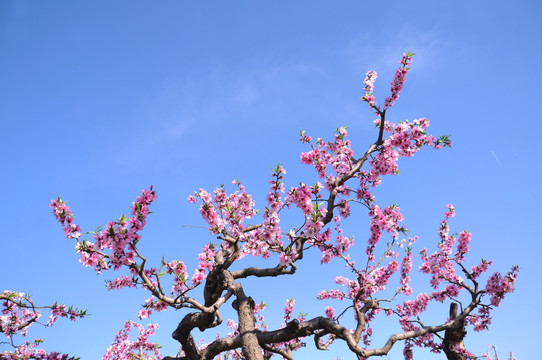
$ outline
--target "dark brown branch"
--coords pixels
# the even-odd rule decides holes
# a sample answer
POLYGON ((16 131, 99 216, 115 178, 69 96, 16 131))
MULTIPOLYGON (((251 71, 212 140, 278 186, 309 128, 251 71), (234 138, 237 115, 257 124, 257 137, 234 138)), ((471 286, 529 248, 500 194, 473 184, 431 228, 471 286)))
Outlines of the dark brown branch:
POLYGON ((316 332, 314 336, 314 341, 315 347, 319 350, 327 350, 330 343, 326 343, 322 345, 320 342, 320 339, 324 336, 329 334, 330 333, 324 330, 322 330, 317 332, 316 332))
MULTIPOLYGON (((437 326, 426 326, 420 329, 391 335, 382 348, 365 349, 360 346, 353 335, 350 330, 327 318, 323 317, 318 317, 301 323, 296 319, 287 324, 286 328, 265 332, 258 332, 250 333, 255 335, 260 346, 264 344, 273 344, 283 342, 287 342, 291 340, 314 335, 318 332, 320 337, 326 334, 331 334, 345 341, 350 350, 358 356, 366 357, 387 355, 397 341, 419 337, 429 333, 433 334, 455 328, 458 324, 462 323, 474 308, 478 305, 479 301, 474 299, 466 309, 457 317, 437 326)), ((205 355, 200 359, 211 359, 221 352, 235 349, 240 347, 242 341, 240 335, 235 337, 219 339, 214 341, 201 353, 205 355)), ((372 307, 372 304, 365 303, 363 310, 372 307)))
MULTIPOLYGON (((266 352, 273 353, 280 355, 285 359, 289 360, 293 360, 292 353, 291 349, 283 349, 277 348, 267 344, 262 344, 262 350, 263 348, 266 352)), ((269 354, 269 356, 265 356, 265 358, 271 358, 272 354, 269 354)))
POLYGON ((250 276, 263 277, 275 277, 281 275, 289 275, 295 273, 295 267, 291 267, 289 268, 282 265, 278 265, 273 268, 263 268, 251 267, 231 272, 234 279, 246 278, 250 276))
POLYGON ((378 112, 380 116, 381 119, 379 127, 379 132, 378 139, 376 143, 377 145, 381 145, 383 141, 383 135, 385 124, 385 118, 386 110, 380 111, 379 109, 378 112))
POLYGON ((172 334, 173 339, 179 341, 186 355, 186 358, 192 360, 198 360, 203 359, 191 334, 191 333, 194 328, 198 328, 202 331, 207 328, 213 323, 214 315, 212 314, 200 312, 201 313, 190 313, 184 316, 174 332, 172 334))

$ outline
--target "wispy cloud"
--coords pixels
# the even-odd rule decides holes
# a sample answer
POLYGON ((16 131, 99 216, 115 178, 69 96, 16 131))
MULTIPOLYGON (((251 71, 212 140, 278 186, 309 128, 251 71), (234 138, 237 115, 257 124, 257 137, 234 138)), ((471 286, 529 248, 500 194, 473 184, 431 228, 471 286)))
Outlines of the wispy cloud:
POLYGON ((499 159, 493 150, 490 150, 491 154, 499 166, 500 167, 502 168, 502 165, 499 159))
POLYGON ((170 80, 159 90, 146 106, 147 120, 156 125, 156 131, 154 135, 157 139, 167 138, 172 140, 186 135, 188 130, 200 127, 211 127, 217 125, 230 118, 247 113, 264 103, 270 94, 275 97, 293 98, 300 83, 299 78, 320 71, 319 68, 306 64, 297 64, 293 63, 250 70, 242 69, 228 69, 218 66, 211 72, 202 76, 194 76, 190 78, 180 77, 170 80))
POLYGON ((387 38, 385 43, 380 43, 380 38, 375 39, 374 34, 367 32, 360 33, 353 38, 345 48, 339 51, 339 54, 345 57, 348 62, 357 69, 363 69, 368 68, 380 71, 387 71, 396 68, 400 55, 405 51, 415 52, 416 56, 416 69, 427 69, 438 63, 438 59, 446 55, 450 45, 444 41, 438 26, 428 30, 421 31, 410 26, 406 25, 392 38, 387 38))
POLYGON ((217 64, 211 72, 172 76, 151 94, 138 110, 138 122, 131 131, 138 134, 134 138, 144 136, 145 152, 140 151, 141 144, 139 140, 129 143, 119 144, 123 162, 131 161, 136 162, 145 157, 147 165, 157 161, 171 152, 173 148, 179 151, 179 146, 184 146, 200 139, 201 144, 205 142, 208 135, 227 131, 232 132, 241 127, 256 122, 271 124, 279 128, 293 119, 273 115, 284 111, 280 108, 291 106, 291 101, 307 95, 302 94, 307 79, 314 78, 315 73, 322 70, 310 64, 289 63, 251 69, 241 68, 226 68, 217 64), (138 158, 131 158, 129 154, 139 153, 138 158), (274 105, 268 104, 271 98, 274 105))

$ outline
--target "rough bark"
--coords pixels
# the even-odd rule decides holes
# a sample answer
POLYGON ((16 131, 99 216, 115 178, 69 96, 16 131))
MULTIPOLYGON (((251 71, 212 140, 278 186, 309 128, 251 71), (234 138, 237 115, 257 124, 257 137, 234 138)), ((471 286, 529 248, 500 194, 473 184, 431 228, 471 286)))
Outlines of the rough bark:
MULTIPOLYGON (((451 350, 458 347, 464 349, 464 345, 463 340, 466 334, 465 323, 463 319, 457 322, 454 326, 446 330, 443 343, 443 349, 445 354, 448 360, 465 360, 466 357, 451 350)), ((451 303, 450 306, 450 315, 449 313, 450 320, 456 319, 458 315, 458 307, 457 303, 451 303)))
POLYGON ((236 293, 237 298, 232 305, 238 313, 239 326, 239 330, 241 341, 241 346, 243 354, 246 360, 264 360, 260 347, 257 336, 258 331, 255 326, 254 310, 255 304, 254 300, 250 297, 246 296, 240 284, 237 284, 236 293))

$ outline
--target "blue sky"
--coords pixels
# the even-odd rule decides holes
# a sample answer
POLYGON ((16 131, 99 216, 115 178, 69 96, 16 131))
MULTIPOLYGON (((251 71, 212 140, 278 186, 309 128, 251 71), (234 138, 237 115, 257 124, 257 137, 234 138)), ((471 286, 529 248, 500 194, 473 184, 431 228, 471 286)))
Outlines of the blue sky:
MULTIPOLYGON (((112 294, 105 289, 104 280, 114 275, 96 276, 90 269, 81 267, 75 253, 48 209, 50 200, 62 194, 86 232, 130 212, 130 205, 143 188, 153 184, 159 195, 140 246, 157 264, 162 255, 184 260, 193 271, 201 246, 214 238, 205 230, 193 226, 204 226, 196 206, 187 204, 185 197, 200 187, 211 190, 238 177, 254 195, 259 208, 263 207, 271 167, 280 161, 287 170, 286 186, 316 181, 309 168, 299 163, 299 152, 306 150, 298 141, 299 128, 316 137, 330 138, 335 127, 348 124, 355 151, 361 152, 374 140, 373 117, 361 100, 364 73, 371 68, 379 72, 375 94, 383 100, 403 50, 416 53, 403 94, 388 116, 393 120, 429 117, 433 135, 449 134, 454 148, 440 151, 426 150, 411 159, 400 160, 401 176, 385 179, 376 196, 381 205, 400 204, 406 219, 404 224, 430 248, 438 241, 436 231, 447 203, 455 204, 458 216, 450 223, 454 231, 469 229, 473 234, 470 265, 482 257, 495 259, 494 270, 505 271, 517 263, 521 270, 515 293, 511 294, 496 312, 490 332, 468 334, 466 345, 479 354, 494 343, 502 355, 513 350, 519 359, 534 359, 540 351, 532 340, 542 318, 536 306, 542 293, 538 276, 541 250, 539 231, 541 154, 541 117, 539 111, 540 59, 542 55, 542 5, 537 1, 421 1, 343 2, 305 1, 231 2, 55 1, 0 1, 0 124, 3 202, 0 213, 0 288, 32 293, 37 303, 61 302, 87 308, 92 315, 75 323, 64 321, 49 329, 32 328, 30 335, 45 337, 47 349, 65 351, 86 359, 99 359, 125 321, 135 317, 147 294, 128 289, 112 294)), ((250 295, 269 304, 268 317, 280 316, 286 298, 297 297, 297 310, 318 316, 326 304, 313 302, 318 291, 333 282, 317 261, 305 265, 298 278, 246 283, 250 295)), ((170 335, 183 313, 170 311, 150 319, 162 325, 156 338, 171 355, 177 349, 170 335)), ((296 359, 350 357, 344 347, 337 346, 326 353, 303 349, 296 359)), ((359 220, 345 229, 361 243, 368 235, 365 211, 358 211, 359 220)), ((435 358, 420 351, 418 359, 435 358)), ((438 321, 442 308, 431 314, 438 321)), ((389 358, 401 358, 397 350, 389 358)))

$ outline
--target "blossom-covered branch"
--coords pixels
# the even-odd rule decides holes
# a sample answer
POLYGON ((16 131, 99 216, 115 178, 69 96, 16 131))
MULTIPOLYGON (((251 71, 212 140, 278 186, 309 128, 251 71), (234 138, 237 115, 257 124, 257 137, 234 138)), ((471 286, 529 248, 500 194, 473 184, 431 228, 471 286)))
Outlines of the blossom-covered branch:
POLYGON ((0 295, 0 301, 2 305, 2 309, 0 319, 0 333, 6 336, 10 342, 0 342, 0 343, 9 344, 12 350, 6 350, 0 353, 0 358, 9 360, 22 359, 63 360, 74 359, 68 355, 56 352, 49 352, 37 347, 44 341, 38 338, 33 341, 26 341, 22 344, 16 345, 13 338, 18 335, 26 337, 32 324, 39 324, 43 326, 51 326, 60 318, 67 318, 74 321, 87 315, 86 309, 81 310, 61 304, 55 302, 53 305, 35 305, 31 296, 25 293, 5 290, 0 295), (41 322, 40 319, 43 311, 48 311, 49 315, 46 322, 41 322))

